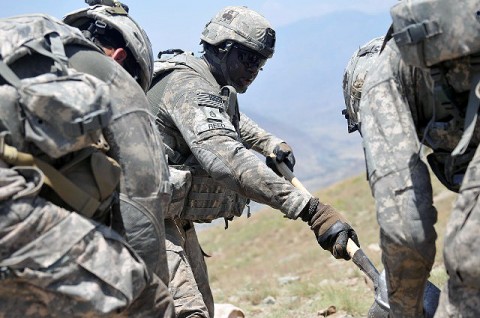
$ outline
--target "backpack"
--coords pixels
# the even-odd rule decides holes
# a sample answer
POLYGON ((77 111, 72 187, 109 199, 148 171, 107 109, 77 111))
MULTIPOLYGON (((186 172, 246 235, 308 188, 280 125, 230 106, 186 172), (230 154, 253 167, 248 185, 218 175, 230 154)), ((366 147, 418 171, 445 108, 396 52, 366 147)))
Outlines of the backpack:
POLYGON ((113 200, 112 196, 118 184, 120 176, 120 166, 105 154, 108 146, 98 144, 102 138, 102 129, 108 125, 112 116, 108 84, 95 77, 69 68, 64 46, 68 44, 76 44, 101 52, 94 44, 85 39, 79 30, 71 27, 47 15, 36 14, 0 19, 0 110, 0 158, 12 166, 34 166, 40 169, 45 176, 45 183, 55 192, 45 198, 90 217, 99 209, 105 210, 113 200), (32 76, 21 79, 9 66, 30 54, 36 54, 51 63, 51 72, 41 72, 32 67, 32 76))
POLYGON ((478 11, 480 7, 480 0, 468 0, 457 2, 449 0, 402 0, 392 7, 390 11, 394 30, 393 37, 400 51, 402 58, 407 64, 423 68, 429 67, 444 61, 472 54, 480 51, 480 19, 478 11))
MULTIPOLYGON (((198 163, 192 154, 185 158, 176 148, 174 140, 182 139, 180 132, 165 125, 160 117, 162 112, 159 107, 167 84, 161 81, 174 70, 185 69, 190 69, 214 86, 218 85, 212 74, 204 69, 199 63, 199 59, 190 52, 174 49, 160 52, 158 56, 161 59, 154 62, 154 73, 152 83, 152 89, 146 94, 151 106, 151 111, 156 118, 156 124, 163 138, 165 148, 169 163, 170 181, 172 192, 171 204, 165 214, 167 218, 180 218, 196 222, 210 222, 223 216, 228 227, 228 221, 241 215, 249 200, 241 195, 227 188, 213 179, 198 163), (173 57, 162 58, 163 54, 173 55, 173 57)), ((240 119, 237 102, 236 92, 234 88, 229 86, 223 86, 219 92, 218 107, 224 108, 238 133, 238 123, 240 119)))
POLYGON ((464 132, 458 144, 452 152, 452 157, 458 157, 464 154, 467 150, 476 126, 478 114, 480 107, 480 98, 476 93, 480 87, 480 12, 480 0, 468 0, 460 2, 454 2, 447 0, 405 0, 392 7, 391 12, 393 23, 393 37, 403 59, 407 64, 423 68, 429 68, 434 85, 433 91, 437 103, 443 104, 453 102, 450 97, 448 85, 445 84, 445 72, 441 65, 442 62, 468 56, 470 67, 470 91, 465 112, 464 132))

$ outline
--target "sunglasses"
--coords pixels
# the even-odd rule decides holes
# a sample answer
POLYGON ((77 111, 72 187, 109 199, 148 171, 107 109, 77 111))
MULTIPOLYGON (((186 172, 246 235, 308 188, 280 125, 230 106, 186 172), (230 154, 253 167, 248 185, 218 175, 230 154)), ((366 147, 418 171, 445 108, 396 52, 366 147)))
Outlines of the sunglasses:
POLYGON ((243 46, 236 45, 234 46, 237 50, 237 55, 239 60, 247 69, 250 68, 254 68, 261 69, 265 64, 267 59, 262 55, 258 53, 243 46))

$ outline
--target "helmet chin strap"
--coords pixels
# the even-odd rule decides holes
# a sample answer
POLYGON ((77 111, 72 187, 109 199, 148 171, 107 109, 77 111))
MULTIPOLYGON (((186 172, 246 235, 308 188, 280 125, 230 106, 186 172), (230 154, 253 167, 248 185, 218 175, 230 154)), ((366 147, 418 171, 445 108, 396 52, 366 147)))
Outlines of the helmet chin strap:
POLYGON ((224 47, 218 48, 218 52, 223 56, 221 58, 216 54, 212 52, 206 56, 207 60, 210 62, 214 69, 214 73, 218 73, 220 70, 220 74, 226 83, 226 85, 230 85, 235 87, 231 79, 228 71, 227 58, 230 53, 234 43, 230 41, 226 41, 224 47))

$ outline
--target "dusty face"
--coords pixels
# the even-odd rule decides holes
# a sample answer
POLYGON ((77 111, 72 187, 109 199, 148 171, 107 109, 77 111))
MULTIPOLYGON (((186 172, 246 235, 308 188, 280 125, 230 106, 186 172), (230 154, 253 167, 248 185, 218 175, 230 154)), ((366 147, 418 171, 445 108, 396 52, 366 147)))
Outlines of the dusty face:
POLYGON ((227 69, 231 84, 240 93, 245 92, 250 84, 254 81, 259 72, 266 62, 266 58, 260 54, 240 44, 235 44, 232 48, 227 58, 227 69))

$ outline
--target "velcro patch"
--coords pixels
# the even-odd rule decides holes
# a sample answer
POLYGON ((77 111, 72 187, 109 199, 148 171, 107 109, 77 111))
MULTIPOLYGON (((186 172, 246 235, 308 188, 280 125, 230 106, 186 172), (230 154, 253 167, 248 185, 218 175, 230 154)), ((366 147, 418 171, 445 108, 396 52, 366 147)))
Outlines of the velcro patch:
MULTIPOLYGON (((236 131, 232 123, 230 122, 228 117, 225 112, 221 109, 214 107, 208 106, 210 107, 202 107, 200 110, 202 114, 198 114, 197 119, 195 130, 197 134, 200 134, 207 131, 222 129, 231 131, 236 132, 236 131)), ((212 96, 219 97, 214 95, 212 96)))
POLYGON ((206 108, 204 112, 206 116, 208 121, 218 121, 222 122, 225 118, 220 114, 220 110, 216 108, 214 108, 207 110, 206 108))
POLYGON ((199 134, 207 131, 220 129, 224 129, 236 132, 232 124, 227 122, 212 122, 208 123, 202 124, 197 127, 197 133, 199 134))
POLYGON ((199 106, 213 107, 215 108, 224 109, 224 102, 221 96, 203 92, 197 92, 196 101, 199 106))

